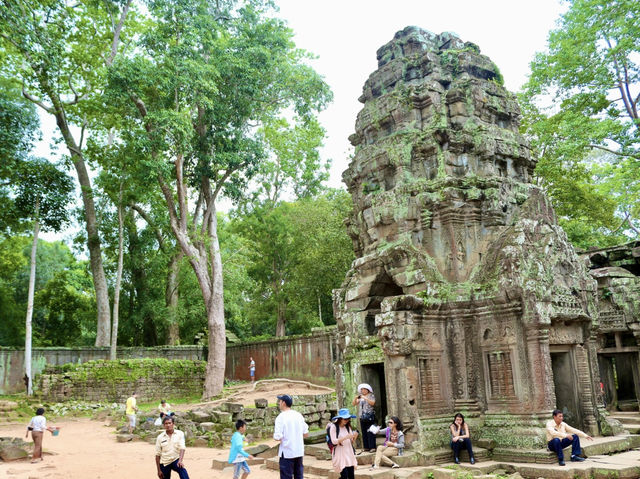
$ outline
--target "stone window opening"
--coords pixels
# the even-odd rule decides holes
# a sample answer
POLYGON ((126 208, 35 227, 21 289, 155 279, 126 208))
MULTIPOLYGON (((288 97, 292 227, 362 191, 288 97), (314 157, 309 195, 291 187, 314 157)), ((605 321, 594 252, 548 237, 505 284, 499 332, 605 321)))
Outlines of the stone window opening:
POLYGON ((375 281, 372 283, 369 294, 370 300, 367 309, 366 308, 367 313, 365 317, 365 324, 364 324, 367 335, 372 336, 377 334, 377 328, 375 325, 375 316, 381 312, 381 302, 387 297, 402 295, 403 291, 401 287, 397 285, 385 271, 382 271, 377 277, 375 281))

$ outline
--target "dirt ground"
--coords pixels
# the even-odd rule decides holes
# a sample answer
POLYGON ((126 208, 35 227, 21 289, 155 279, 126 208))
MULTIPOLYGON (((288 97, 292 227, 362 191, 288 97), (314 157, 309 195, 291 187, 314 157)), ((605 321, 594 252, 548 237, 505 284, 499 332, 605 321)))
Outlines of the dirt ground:
MULTIPOLYGON (((67 419, 48 423, 62 428, 57 438, 46 432, 43 445, 45 452, 44 461, 33 464, 28 460, 16 461, 5 463, 0 460, 0 478, 31 479, 82 479, 133 478, 138 479, 157 478, 155 462, 155 445, 138 441, 122 443, 117 442, 114 427, 106 427, 104 423, 87 419, 67 419)), ((228 450, 189 447, 185 455, 185 466, 192 479, 213 477, 232 478, 233 472, 229 466, 220 472, 212 469, 212 458, 227 458, 228 450)), ((274 479, 279 477, 278 473, 258 465, 252 467, 252 474, 248 477, 256 479, 274 479)), ((24 437, 25 425, 0 426, 0 436, 24 437)), ((171 477, 177 477, 174 472, 171 477)))
MULTIPOLYGON (((124 477, 137 479, 156 478, 155 453, 154 445, 139 441, 120 443, 116 442, 116 432, 114 426, 106 426, 104 422, 87 419, 64 418, 54 421, 49 419, 48 424, 61 427, 60 434, 56 437, 46 432, 43 445, 45 453, 44 461, 33 464, 26 460, 5 463, 0 460, 0 478, 25 479, 107 479, 124 477)), ((236 387, 223 401, 231 401, 251 405, 256 398, 266 398, 271 403, 275 403, 277 394, 316 394, 330 392, 328 388, 296 382, 280 381, 259 381, 255 385, 247 384, 236 387)), ((216 477, 221 479, 232 478, 233 472, 231 466, 219 471, 212 469, 212 459, 227 459, 229 450, 188 447, 185 456, 185 465, 192 479, 216 477)), ((0 436, 24 437, 26 424, 0 425, 0 436)), ((255 479, 275 479, 280 476, 277 471, 267 470, 265 466, 255 465, 249 477, 255 479)), ((194 404, 183 404, 175 409, 186 410, 199 406, 194 404)), ((263 440, 259 442, 271 445, 276 442, 263 440)), ((171 477, 178 478, 174 472, 171 477)))

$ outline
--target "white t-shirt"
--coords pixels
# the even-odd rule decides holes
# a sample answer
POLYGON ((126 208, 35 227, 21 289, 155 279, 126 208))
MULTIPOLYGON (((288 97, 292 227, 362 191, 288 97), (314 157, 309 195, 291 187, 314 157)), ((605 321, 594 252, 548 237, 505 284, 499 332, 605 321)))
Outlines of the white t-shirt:
POLYGON ((156 439, 156 456, 160 456, 160 462, 163 466, 169 464, 179 458, 180 451, 186 449, 185 444, 185 437, 183 432, 176 429, 173 432, 170 436, 166 432, 162 432, 156 439))
POLYGON ((289 409, 280 413, 276 418, 273 438, 277 440, 281 440, 278 456, 288 458, 302 457, 304 454, 304 435, 309 431, 308 426, 305 422, 303 417, 299 412, 289 409))
POLYGON ((33 431, 37 431, 41 432, 45 430, 46 428, 46 418, 42 415, 35 415, 31 420, 28 426, 33 428, 33 431))

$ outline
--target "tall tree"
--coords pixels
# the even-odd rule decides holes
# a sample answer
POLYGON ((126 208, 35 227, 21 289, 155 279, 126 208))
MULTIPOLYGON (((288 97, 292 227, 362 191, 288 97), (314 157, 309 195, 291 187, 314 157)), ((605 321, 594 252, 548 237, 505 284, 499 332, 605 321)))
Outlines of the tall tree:
POLYGON ((637 236, 640 225, 640 212, 635 204, 627 202, 624 198, 637 197, 640 190, 640 118, 637 111, 640 98, 640 41, 640 3, 633 0, 572 0, 557 29, 549 33, 548 51, 537 54, 531 65, 532 73, 522 96, 525 115, 524 125, 540 158, 536 173, 547 188, 565 221, 580 236, 586 233, 580 224, 589 226, 592 232, 583 237, 603 242, 619 240, 622 232, 628 237, 637 236), (596 180, 602 187, 593 188, 596 180), (608 173, 603 173, 602 165, 606 166, 608 173), (604 151, 606 155, 592 155, 604 151), (636 193, 629 196, 629 189, 636 193))
POLYGON ((33 223, 33 239, 30 258, 30 269, 25 328, 25 373, 27 380, 27 394, 32 395, 31 353, 32 339, 32 317, 33 313, 36 267, 36 256, 39 230, 45 231, 49 230, 58 231, 68 220, 67 206, 70 202, 73 189, 73 182, 67 174, 58 170, 54 165, 45 160, 36 159, 21 163, 14 187, 16 210, 23 217, 31 219, 33 223))
POLYGON ((77 174, 82 196, 89 254, 98 310, 96 346, 108 346, 110 337, 110 316, 107 283, 104 271, 92 186, 83 151, 85 132, 96 121, 93 101, 104 85, 106 68, 111 65, 121 49, 132 0, 115 0, 76 2, 64 0, 0 0, 0 34, 1 44, 8 54, 2 66, 3 74, 20 79, 25 97, 54 118, 77 174))
POLYGON ((196 275, 206 310, 209 334, 209 355, 203 397, 209 398, 219 393, 223 385, 225 362, 225 333, 222 262, 217 227, 217 202, 222 195, 238 200, 264 156, 263 139, 255 133, 255 127, 291 108, 297 122, 306 122, 329 98, 328 88, 316 73, 302 62, 306 55, 295 48, 291 40, 292 33, 282 21, 267 16, 269 4, 258 0, 250 1, 239 7, 233 2, 217 2, 202 0, 159 0, 148 3, 152 26, 142 37, 135 55, 116 61, 110 71, 111 86, 107 102, 131 120, 120 132, 120 141, 142 143, 149 154, 142 167, 156 179, 165 201, 173 234, 196 275), (188 203, 194 200, 191 210, 188 203))

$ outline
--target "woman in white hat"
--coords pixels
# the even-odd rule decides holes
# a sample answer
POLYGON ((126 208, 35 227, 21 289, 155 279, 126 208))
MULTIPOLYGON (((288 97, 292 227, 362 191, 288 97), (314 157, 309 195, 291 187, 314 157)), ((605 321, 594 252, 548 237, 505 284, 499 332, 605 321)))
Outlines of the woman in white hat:
POLYGON ((374 424, 376 420, 374 407, 376 402, 375 396, 372 391, 372 387, 368 383, 363 383, 358 385, 357 389, 359 393, 353 400, 352 405, 359 405, 359 414, 361 429, 363 436, 363 452, 374 452, 376 449, 376 444, 375 435, 369 431, 370 426, 374 424))
POLYGON ((332 465, 335 471, 340 473, 340 479, 354 479, 354 472, 357 462, 354 451, 353 444, 358 435, 357 431, 351 429, 350 420, 356 416, 351 414, 347 408, 341 408, 337 416, 332 419, 335 425, 329 426, 329 433, 331 441, 335 446, 332 451, 332 465))

